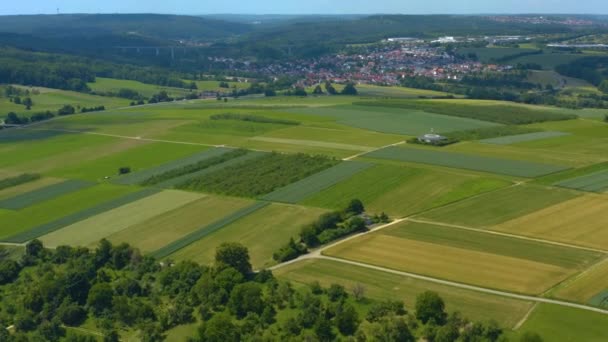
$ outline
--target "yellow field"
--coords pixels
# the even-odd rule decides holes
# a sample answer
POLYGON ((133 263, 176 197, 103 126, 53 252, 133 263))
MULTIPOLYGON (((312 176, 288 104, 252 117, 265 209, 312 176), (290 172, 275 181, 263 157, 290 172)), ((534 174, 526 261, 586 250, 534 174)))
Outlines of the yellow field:
POLYGON ((551 206, 533 213, 498 225, 490 228, 494 230, 530 236, 551 240, 608 250, 608 196, 602 195, 589 194, 551 206))
POLYGON ((608 289, 608 259, 605 260, 568 282, 552 293, 553 296, 571 301, 574 301, 582 303, 588 303, 589 300, 597 294, 607 289, 608 289))
POLYGON ((203 196, 199 194, 170 190, 168 190, 103 213, 76 223, 46 235, 40 239, 47 247, 55 247, 61 245, 86 246, 97 242, 103 238, 127 228, 133 225, 152 218, 167 211, 175 209, 200 198, 203 196))
POLYGON ((574 270, 538 262, 517 258, 417 241, 379 234, 371 234, 347 242, 331 248, 324 253, 328 255, 413 273, 426 275, 459 282, 529 294, 540 294, 572 273, 574 270))
POLYGON ((48 177, 49 178, 43 178, 15 186, 0 190, 0 200, 9 198, 28 192, 47 186, 61 182, 63 179, 56 178, 52 178, 48 177))
POLYGON ((126 242, 133 246, 138 248, 144 253, 156 251, 167 244, 172 242, 225 216, 252 203, 252 201, 244 199, 213 196, 206 196, 200 199, 176 209, 154 217, 123 230, 108 236, 108 240, 115 244, 126 242))

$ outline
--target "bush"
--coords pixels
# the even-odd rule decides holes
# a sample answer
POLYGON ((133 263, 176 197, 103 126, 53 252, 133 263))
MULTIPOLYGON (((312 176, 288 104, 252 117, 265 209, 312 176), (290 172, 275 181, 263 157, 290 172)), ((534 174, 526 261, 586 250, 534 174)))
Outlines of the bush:
POLYGON ((131 172, 131 168, 129 167, 120 167, 118 170, 118 174, 121 175, 127 174, 131 172))

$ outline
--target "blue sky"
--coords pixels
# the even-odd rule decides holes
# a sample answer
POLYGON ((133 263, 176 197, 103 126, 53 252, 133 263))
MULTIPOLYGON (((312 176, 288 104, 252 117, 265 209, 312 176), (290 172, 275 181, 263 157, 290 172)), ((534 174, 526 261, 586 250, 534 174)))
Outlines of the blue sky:
POLYGON ((447 13, 465 14, 470 13, 589 13, 593 14, 608 13, 608 0, 602 0, 458 0, 374 0, 230 0, 226 1, 210 0, 107 0, 100 1, 90 0, 30 0, 18 1, 2 0, 0 4, 0 14, 35 14, 39 13, 52 14, 59 8, 61 13, 155 13, 200 14, 232 13, 247 14, 338 14, 393 13, 414 14, 447 13))

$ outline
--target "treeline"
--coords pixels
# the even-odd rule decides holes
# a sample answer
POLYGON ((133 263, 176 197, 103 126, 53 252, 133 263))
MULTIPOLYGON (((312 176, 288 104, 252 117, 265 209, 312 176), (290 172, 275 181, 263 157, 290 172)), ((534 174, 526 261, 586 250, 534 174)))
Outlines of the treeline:
MULTIPOLYGON (((25 124, 48 120, 56 116, 60 116, 71 115, 77 113, 77 111, 75 107, 71 105, 65 105, 60 108, 54 113, 48 110, 47 111, 35 113, 28 117, 26 116, 20 116, 13 112, 9 112, 7 116, 4 121, 5 124, 12 125, 25 125, 25 124)), ((81 107, 79 112, 83 113, 101 111, 105 111, 105 106, 96 106, 94 107, 81 107)))
POLYGON ((595 56, 593 57, 587 57, 575 60, 567 64, 559 65, 555 68, 557 72, 565 76, 583 79, 596 86, 599 86, 603 81, 608 79, 608 57, 602 56, 595 56))
POLYGON ((369 226, 373 224, 386 223, 390 221, 389 217, 384 213, 378 215, 376 214, 370 217, 364 215, 365 209, 363 203, 357 199, 353 199, 349 203, 343 210, 330 212, 320 215, 318 219, 311 223, 301 228, 299 241, 296 242, 293 238, 283 247, 273 254, 273 259, 279 262, 283 262, 295 259, 301 255, 308 253, 308 249, 317 247, 346 236, 359 232, 367 231, 369 226))
POLYGON ((185 75, 162 68, 138 66, 126 64, 119 64, 83 57, 72 55, 55 54, 26 51, 10 48, 0 47, 0 83, 38 86, 83 92, 90 92, 87 82, 95 82, 95 77, 101 77, 132 80, 154 85, 191 89, 194 83, 182 80, 185 75))
POLYGON ((221 114, 217 114, 210 116, 210 120, 227 120, 242 121, 260 123, 278 124, 285 125, 299 125, 301 122, 291 120, 283 119, 271 118, 260 116, 244 114, 225 113, 221 114))
MULTIPOLYGON (((360 341, 394 341, 413 342, 422 339, 439 342, 462 341, 506 341, 502 328, 495 322, 471 322, 457 312, 447 314, 445 302, 437 293, 427 291, 417 295, 414 307, 408 308, 399 300, 380 301, 366 298, 366 286, 357 283, 350 289, 336 283, 324 288, 317 281, 302 287, 275 278, 270 271, 253 272, 247 248, 237 243, 224 243, 216 249, 214 265, 204 266, 188 261, 177 263, 161 262, 145 256, 127 244, 114 245, 103 239, 94 250, 83 247, 60 246, 55 249, 45 249, 40 241, 34 240, 27 244, 21 260, 13 260, 0 250, 0 324, 11 329, 0 329, 0 340, 9 342, 26 341, 44 341, 93 342, 100 338, 105 342, 116 342, 123 339, 122 331, 136 331, 142 341, 155 342, 167 340, 172 328, 198 323, 198 329, 182 339, 191 342, 284 341, 337 341, 354 339, 360 341), (80 326, 87 321, 87 329, 66 329, 80 326)), ((533 342, 542 340, 535 334, 533 342)))

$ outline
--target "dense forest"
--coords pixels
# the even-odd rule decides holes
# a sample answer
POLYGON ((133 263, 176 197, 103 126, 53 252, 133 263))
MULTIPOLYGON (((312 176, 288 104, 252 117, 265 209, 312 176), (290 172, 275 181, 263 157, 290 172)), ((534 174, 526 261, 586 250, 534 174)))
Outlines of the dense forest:
MULTIPOLYGON (((185 340, 217 342, 248 341, 335 341, 339 340, 364 341, 415 341, 423 338, 429 341, 506 341, 502 328, 494 322, 471 322, 457 312, 446 313, 444 300, 436 292, 419 293, 414 307, 408 308, 399 300, 380 301, 366 297, 366 288, 360 283, 349 289, 335 283, 325 288, 315 281, 308 286, 295 284, 275 278, 269 270, 253 272, 247 248, 237 243, 224 243, 217 248, 214 265, 205 266, 190 262, 159 262, 138 252, 127 244, 113 245, 106 240, 101 240, 95 250, 79 247, 61 246, 53 250, 44 248, 41 242, 34 240, 28 243, 22 256, 17 260, 4 250, 0 249, 0 324, 8 329, 0 329, 0 341, 97 341, 100 333, 104 342, 121 340, 120 334, 135 330, 140 340, 148 342, 166 340, 172 328, 186 324, 199 324, 185 340)), ((522 341, 541 341, 537 335, 527 335, 522 341)))

